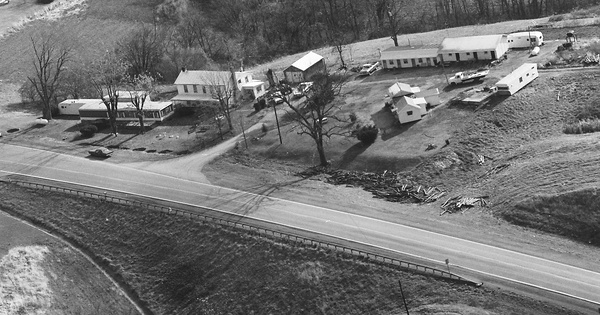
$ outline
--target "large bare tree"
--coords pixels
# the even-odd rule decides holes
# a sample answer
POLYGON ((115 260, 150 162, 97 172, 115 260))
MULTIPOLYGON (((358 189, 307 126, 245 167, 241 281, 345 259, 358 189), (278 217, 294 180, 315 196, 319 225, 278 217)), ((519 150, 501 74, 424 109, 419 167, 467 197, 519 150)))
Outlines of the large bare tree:
POLYGON ((144 113, 143 109, 146 102, 150 97, 150 95, 154 90, 154 85, 155 81, 151 76, 147 75, 139 75, 135 76, 129 77, 127 87, 131 102, 131 103, 136 109, 136 115, 138 118, 140 126, 140 132, 142 135, 145 131, 144 122, 144 113))
POLYGON ((97 95, 106 107, 109 121, 113 135, 118 136, 117 119, 119 99, 119 88, 125 83, 126 73, 128 68, 128 64, 119 59, 115 54, 109 52, 106 56, 93 65, 91 80, 97 95))
POLYGON ((71 52, 69 47, 59 45, 54 36, 44 36, 40 40, 31 36, 31 41, 34 55, 33 60, 35 75, 27 77, 38 96, 43 106, 43 118, 48 119, 52 119, 52 104, 56 102, 55 97, 60 85, 65 65, 69 60, 71 52))
POLYGON ((165 48, 165 33, 155 25, 154 27, 141 26, 138 30, 134 31, 122 41, 118 43, 117 51, 117 55, 129 65, 129 71, 131 75, 149 74, 156 75, 156 69, 162 58, 165 48))
POLYGON ((286 98, 283 99, 287 106, 286 112, 295 121, 296 125, 292 130, 296 130, 299 135, 307 135, 314 140, 319 157, 320 165, 324 166, 328 165, 325 149, 324 142, 326 138, 328 139, 335 135, 347 135, 341 122, 346 122, 344 118, 335 116, 340 107, 341 102, 336 102, 335 98, 339 96, 346 81, 346 75, 345 74, 319 74, 312 77, 313 84, 308 92, 305 93, 305 97, 303 101, 297 104, 293 103, 286 98), (333 121, 327 124, 328 120, 333 121))
POLYGON ((216 107, 217 113, 223 116, 227 122, 228 127, 230 131, 233 130, 232 117, 232 106, 237 100, 237 84, 234 71, 210 71, 205 74, 204 81, 208 83, 208 91, 213 99, 217 100, 216 107))

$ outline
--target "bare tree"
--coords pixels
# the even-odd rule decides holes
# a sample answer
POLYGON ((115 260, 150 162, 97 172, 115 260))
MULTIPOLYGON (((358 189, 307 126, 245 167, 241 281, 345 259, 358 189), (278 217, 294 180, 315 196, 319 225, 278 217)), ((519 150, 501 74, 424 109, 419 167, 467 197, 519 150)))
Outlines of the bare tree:
POLYGON ((134 32, 124 40, 118 43, 117 53, 119 57, 129 64, 129 70, 131 75, 135 75, 148 74, 155 75, 157 66, 160 62, 164 52, 164 37, 162 32, 156 27, 150 27, 142 26, 140 29, 134 32))
POLYGON ((287 113, 296 123, 295 129, 299 135, 308 135, 314 140, 319 157, 320 165, 324 166, 328 165, 324 145, 325 138, 329 139, 334 135, 347 135, 343 130, 342 126, 334 122, 327 124, 330 119, 337 122, 342 122, 346 120, 336 116, 341 103, 335 102, 335 98, 339 96, 346 80, 345 75, 319 74, 313 76, 313 84, 308 92, 306 93, 304 101, 297 105, 293 104, 285 97, 284 101, 287 105, 287 113))
POLYGON ((143 111, 146 101, 154 90, 154 85, 155 81, 151 76, 147 75, 138 75, 138 76, 129 77, 127 85, 131 103, 136 109, 136 114, 138 118, 140 126, 140 132, 142 135, 145 131, 144 122, 144 111, 143 111))
POLYGON ((400 19, 401 13, 400 7, 402 6, 396 4, 395 1, 391 1, 390 5, 388 8, 387 14, 389 23, 390 31, 390 36, 393 41, 395 46, 399 46, 398 41, 398 34, 401 29, 400 19))
POLYGON ((227 122, 228 127, 231 132, 233 130, 232 117, 231 113, 232 106, 236 100, 237 94, 237 85, 234 71, 210 71, 205 74, 204 81, 208 83, 209 93, 213 99, 217 100, 216 107, 217 114, 223 116, 227 122))
POLYGON ((58 45, 57 42, 53 36, 44 36, 44 39, 35 39, 31 36, 31 41, 33 48, 34 55, 33 62, 35 72, 35 76, 29 76, 28 79, 38 96, 43 106, 43 118, 48 119, 52 119, 52 104, 56 101, 55 96, 61 82, 61 77, 66 64, 69 60, 71 51, 70 48, 58 45))
POLYGON ((98 96, 106 107, 109 121, 113 135, 118 136, 117 120, 119 97, 119 87, 123 85, 128 67, 126 63, 116 57, 116 55, 112 53, 108 53, 105 57, 95 64, 91 78, 94 87, 98 96))

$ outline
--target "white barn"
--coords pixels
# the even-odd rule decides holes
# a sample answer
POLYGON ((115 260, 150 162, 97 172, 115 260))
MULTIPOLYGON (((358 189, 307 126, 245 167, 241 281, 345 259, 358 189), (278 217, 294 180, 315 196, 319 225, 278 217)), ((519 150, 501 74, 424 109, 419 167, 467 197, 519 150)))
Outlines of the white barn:
POLYGON ((513 95, 535 79, 539 76, 537 68, 537 64, 533 63, 525 63, 508 75, 496 83, 497 91, 498 95, 513 95))
POLYGON ((509 49, 507 35, 483 35, 481 36, 474 36, 451 38, 445 38, 442 43, 438 52, 441 58, 445 62, 453 62, 477 60, 496 60, 503 56, 507 51, 509 49))
POLYGON ((380 59, 384 69, 405 68, 434 66, 439 63, 438 52, 438 47, 431 48, 419 47, 404 47, 400 46, 398 47, 391 47, 382 51, 380 59))
POLYGON ((543 36, 542 32, 538 31, 531 31, 529 32, 522 32, 512 33, 507 36, 508 43, 510 48, 531 48, 543 45, 544 41, 543 40, 543 36))

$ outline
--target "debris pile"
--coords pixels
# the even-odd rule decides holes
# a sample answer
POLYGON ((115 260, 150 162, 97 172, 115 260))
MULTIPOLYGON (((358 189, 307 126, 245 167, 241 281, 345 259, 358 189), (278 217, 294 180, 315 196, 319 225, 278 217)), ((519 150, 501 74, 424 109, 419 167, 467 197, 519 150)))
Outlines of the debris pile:
POLYGON ((487 202, 484 200, 490 196, 470 197, 464 197, 460 195, 455 197, 452 197, 447 200, 441 205, 442 211, 440 214, 440 216, 446 213, 455 213, 464 209, 473 207, 478 204, 483 207, 487 206, 487 202))
POLYGON ((585 57, 582 58, 581 63, 586 64, 596 64, 600 63, 600 54, 596 54, 590 53, 588 52, 585 57))
POLYGON ((428 187, 412 183, 407 183, 398 173, 386 171, 382 173, 373 173, 350 171, 329 169, 324 167, 314 167, 300 173, 298 175, 306 178, 321 174, 327 174, 326 182, 336 185, 345 185, 348 187, 361 187, 365 190, 371 192, 374 196, 374 198, 378 198, 393 202, 400 202, 427 203, 436 201, 446 193, 437 187, 428 187))
POLYGON ((510 166, 510 164, 506 163, 502 164, 500 164, 492 168, 482 175, 478 177, 481 178, 486 177, 491 175, 496 174, 500 172, 510 166))

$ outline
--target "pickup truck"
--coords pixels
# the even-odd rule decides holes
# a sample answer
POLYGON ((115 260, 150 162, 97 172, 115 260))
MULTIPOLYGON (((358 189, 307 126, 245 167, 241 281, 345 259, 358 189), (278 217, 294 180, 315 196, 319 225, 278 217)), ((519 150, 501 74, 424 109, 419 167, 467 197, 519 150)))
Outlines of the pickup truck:
POLYGON ((489 70, 485 69, 480 69, 482 70, 473 71, 457 72, 453 77, 449 78, 449 82, 452 86, 453 85, 470 82, 479 80, 488 75, 489 74, 489 70))
POLYGON ((373 62, 375 63, 370 63, 362 65, 361 69, 359 71, 359 76, 369 76, 379 69, 380 64, 378 63, 380 62, 373 62))

